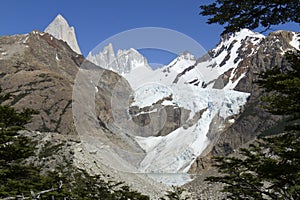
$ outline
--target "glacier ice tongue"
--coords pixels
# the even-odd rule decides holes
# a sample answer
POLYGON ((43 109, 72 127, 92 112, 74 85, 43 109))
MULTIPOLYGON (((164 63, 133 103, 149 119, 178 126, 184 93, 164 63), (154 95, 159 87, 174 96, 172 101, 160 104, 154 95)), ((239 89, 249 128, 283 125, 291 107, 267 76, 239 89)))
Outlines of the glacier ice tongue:
MULTIPOLYGON (((167 135, 158 137, 135 137, 136 140, 142 148, 146 151, 146 155, 140 164, 139 171, 147 173, 154 174, 157 179, 161 181, 162 177, 157 176, 159 173, 163 175, 168 174, 186 173, 192 164, 208 145, 210 141, 207 135, 215 117, 218 116, 225 119, 233 115, 238 114, 243 105, 247 102, 249 95, 248 93, 239 92, 231 90, 205 89, 194 86, 183 85, 179 86, 174 84, 168 87, 160 87, 158 91, 156 86, 150 87, 149 85, 145 88, 140 88, 135 94, 135 100, 134 105, 142 107, 150 104, 151 100, 156 101, 156 98, 149 98, 149 94, 140 90, 152 91, 156 91, 161 94, 156 94, 155 97, 166 97, 172 90, 173 100, 171 100, 172 104, 186 109, 191 110, 190 118, 192 118, 195 113, 203 109, 206 109, 199 120, 193 126, 186 128, 180 127, 167 135), (142 101, 145 99, 146 103, 142 101)), ((217 125, 222 128, 221 124, 217 125)))

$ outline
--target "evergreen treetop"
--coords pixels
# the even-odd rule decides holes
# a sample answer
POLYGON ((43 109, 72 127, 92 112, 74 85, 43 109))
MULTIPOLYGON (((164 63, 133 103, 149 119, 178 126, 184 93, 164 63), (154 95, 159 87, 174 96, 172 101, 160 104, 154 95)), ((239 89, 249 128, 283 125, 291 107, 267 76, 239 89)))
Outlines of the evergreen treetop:
POLYGON ((300 0, 271 0, 267 1, 263 0, 221 0, 217 0, 213 3, 208 5, 200 5, 201 10, 200 14, 204 16, 211 16, 208 20, 207 24, 219 23, 217 24, 224 25, 225 29, 223 33, 230 33, 238 31, 242 28, 255 29, 259 27, 264 27, 266 31, 268 29, 274 25, 283 24, 289 22, 293 22, 300 23, 300 0))

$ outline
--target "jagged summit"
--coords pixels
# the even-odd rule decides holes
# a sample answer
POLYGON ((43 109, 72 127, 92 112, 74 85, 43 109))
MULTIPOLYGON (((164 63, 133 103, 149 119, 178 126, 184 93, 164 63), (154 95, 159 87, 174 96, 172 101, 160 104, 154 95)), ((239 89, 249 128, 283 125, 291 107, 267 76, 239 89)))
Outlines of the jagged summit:
POLYGON ((263 34, 256 32, 250 30, 246 28, 242 29, 241 30, 234 33, 223 34, 221 37, 221 41, 225 41, 230 39, 231 38, 243 38, 248 36, 249 37, 255 37, 264 38, 265 36, 263 34))
POLYGON ((60 39, 66 42, 76 53, 81 54, 82 54, 78 45, 75 32, 74 27, 70 27, 66 19, 60 14, 59 13, 56 17, 48 26, 44 31, 45 32, 50 34, 54 36, 55 38, 60 39))
MULTIPOLYGON (((255 136, 273 125, 278 118, 272 118, 261 110, 259 100, 263 92, 255 83, 258 73, 276 65, 282 67, 286 66, 283 56, 285 51, 300 48, 300 33, 281 31, 265 36, 245 30, 225 36, 210 53, 209 59, 196 60, 189 52, 183 52, 168 65, 154 71, 146 67, 147 60, 134 49, 114 51, 112 43, 108 45, 99 53, 88 55, 105 64, 115 64, 106 66, 122 74, 124 78, 105 69, 105 76, 98 77, 100 82, 88 81, 78 84, 87 87, 73 90, 74 80, 78 73, 78 67, 83 63, 83 57, 75 54, 66 43, 51 36, 37 31, 24 35, 0 37, 0 59, 1 63, 0 84, 5 92, 14 94, 15 99, 11 101, 17 108, 28 107, 37 110, 41 113, 35 116, 30 126, 33 130, 56 131, 64 134, 77 133, 73 124, 80 123, 84 135, 80 134, 85 148, 75 148, 76 162, 96 173, 103 174, 98 164, 117 177, 144 188, 144 183, 135 178, 135 174, 126 176, 123 170, 152 173, 169 173, 180 174, 180 179, 172 174, 175 180, 172 184, 180 184, 191 179, 182 178, 181 174, 187 172, 196 172, 203 168, 208 169, 211 156, 233 151, 245 142, 251 141, 255 136), (73 108, 79 110, 75 119, 73 108), (115 175, 120 167, 122 173, 115 175), (73 91, 77 91, 78 96, 73 95, 73 91), (125 102, 124 110, 117 110, 122 107, 125 102), (121 115, 117 119, 114 114, 121 115), (89 123, 97 126, 88 126, 89 123)), ((58 15, 48 28, 55 37, 60 38, 71 30, 72 36, 64 40, 75 38, 74 31, 62 16, 58 15)), ((162 182, 170 182, 167 176, 162 182)))
POLYGON ((184 51, 183 53, 179 54, 179 56, 178 57, 182 59, 195 61, 196 60, 195 56, 188 51, 184 51))
POLYGON ((90 52, 87 57, 88 60, 103 68, 112 70, 122 75, 130 73, 133 69, 139 68, 142 67, 146 68, 150 68, 148 64, 147 59, 136 50, 132 48, 131 48, 127 50, 118 50, 116 54, 115 53, 113 47, 111 43, 104 47, 102 51, 94 54, 90 52))

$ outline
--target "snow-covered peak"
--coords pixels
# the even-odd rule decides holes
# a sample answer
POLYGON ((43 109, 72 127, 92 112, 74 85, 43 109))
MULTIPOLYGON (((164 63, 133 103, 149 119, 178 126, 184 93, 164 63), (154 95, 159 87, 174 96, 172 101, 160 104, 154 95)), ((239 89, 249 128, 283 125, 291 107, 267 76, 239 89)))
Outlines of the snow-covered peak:
POLYGON ((108 55, 115 56, 113 46, 110 42, 108 46, 107 44, 106 48, 105 46, 102 52, 103 53, 108 55))
POLYGON ((212 57, 216 57, 221 54, 224 50, 230 51, 234 45, 236 46, 240 46, 246 43, 244 42, 247 41, 247 43, 251 43, 254 45, 258 44, 265 36, 259 33, 254 32, 248 29, 241 29, 240 31, 232 34, 224 34, 221 38, 221 40, 217 47, 212 50, 212 57), (237 45, 234 44, 236 43, 237 45))
POLYGON ((187 51, 184 52, 180 54, 172 61, 166 66, 162 68, 170 72, 170 69, 174 71, 176 71, 176 73, 180 73, 188 67, 195 64, 196 63, 196 59, 194 55, 187 51))
POLYGON ((194 55, 186 51, 182 53, 166 66, 163 67, 152 72, 148 70, 140 71, 142 70, 133 71, 125 77, 134 89, 137 85, 142 85, 148 82, 154 82, 167 85, 172 84, 188 84, 204 88, 207 87, 211 88, 213 87, 217 88, 234 89, 238 83, 245 75, 244 71, 236 70, 240 65, 239 64, 248 57, 257 52, 260 42, 266 37, 262 34, 253 32, 247 29, 243 29, 238 32, 231 34, 223 35, 219 44, 206 55, 205 59, 203 58, 196 60, 194 55), (222 80, 218 78, 225 73, 229 80, 222 80), (215 83, 218 79, 218 83, 216 86, 215 83))
POLYGON ((188 51, 186 51, 182 53, 177 57, 180 59, 188 60, 192 61, 196 61, 196 60, 195 56, 188 51))
POLYGON ((239 37, 244 38, 248 36, 249 37, 253 37, 264 38, 266 37, 262 34, 257 32, 254 32, 248 29, 244 28, 245 29, 242 29, 239 31, 233 34, 235 37, 239 37))
POLYGON ((231 40, 237 39, 237 40, 246 38, 247 37, 264 38, 266 37, 263 34, 251 31, 251 30, 244 28, 245 29, 241 29, 241 30, 234 33, 227 34, 223 34, 221 38, 221 42, 219 43, 225 42, 231 40))
POLYGON ((222 75, 226 73, 226 76, 230 76, 227 83, 226 81, 218 87, 228 89, 234 89, 237 84, 245 74, 244 73, 238 74, 236 78, 236 76, 239 65, 244 59, 254 54, 258 49, 260 42, 266 37, 262 34, 253 32, 247 29, 241 29, 240 31, 232 34, 226 34, 222 36, 221 40, 217 46, 209 52, 210 59, 205 59, 202 61, 197 62, 197 66, 192 70, 188 72, 191 75, 197 76, 197 85, 204 87, 213 87, 216 80, 222 75))
POLYGON ((137 68, 143 68, 150 69, 149 65, 148 64, 147 59, 136 50, 132 48, 131 48, 127 50, 118 50, 116 54, 115 53, 113 47, 114 46, 110 43, 106 47, 105 46, 101 52, 94 54, 90 52, 87 57, 88 60, 103 68, 112 70, 120 74, 120 75, 124 75, 129 73, 133 70, 137 68))
POLYGON ((54 20, 55 21, 60 21, 60 22, 65 24, 68 25, 68 23, 64 17, 60 14, 58 14, 54 20))
POLYGON ((54 36, 56 38, 65 41, 76 53, 81 54, 81 52, 77 42, 76 36, 75 32, 74 27, 70 27, 66 19, 60 14, 59 13, 56 17, 48 26, 44 31, 45 32, 50 34, 54 36))

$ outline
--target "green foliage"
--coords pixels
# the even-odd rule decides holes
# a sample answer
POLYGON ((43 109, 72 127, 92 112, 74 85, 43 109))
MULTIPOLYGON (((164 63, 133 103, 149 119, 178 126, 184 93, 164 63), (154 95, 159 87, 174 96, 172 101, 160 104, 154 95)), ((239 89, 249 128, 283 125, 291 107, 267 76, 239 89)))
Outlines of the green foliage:
POLYGON ((47 193, 42 197, 50 197, 54 196, 55 198, 62 197, 70 199, 91 200, 89 199, 110 200, 129 200, 127 199, 136 200, 149 200, 149 197, 148 197, 130 189, 128 186, 124 186, 122 182, 118 183, 112 182, 106 182, 102 180, 100 176, 91 176, 86 172, 84 170, 80 170, 74 167, 70 166, 67 170, 65 168, 62 172, 59 168, 57 171, 48 174, 55 182, 59 182, 63 183, 62 188, 51 193, 47 193), (122 187, 118 188, 119 185, 123 185, 122 187), (61 171, 61 173, 57 172, 61 171))
POLYGON ((9 99, 10 95, 8 94, 3 94, 2 89, 0 86, 0 104, 2 104, 5 100, 9 99))
POLYGON ((290 65, 290 66, 283 68, 275 67, 261 74, 258 82, 262 88, 264 88, 268 92, 273 92, 264 96, 262 100, 268 104, 265 107, 268 111, 274 114, 281 115, 290 115, 294 121, 300 118, 300 105, 299 101, 300 97, 300 53, 299 51, 295 52, 286 52, 286 58, 290 65))
POLYGON ((266 109, 273 114, 284 115, 289 115, 293 121, 293 124, 289 126, 285 132, 279 135, 267 138, 262 138, 262 141, 257 141, 256 144, 250 145, 249 149, 241 149, 240 157, 219 157, 215 158, 217 169, 224 175, 219 177, 209 177, 205 181, 225 183, 223 191, 228 194, 227 198, 232 199, 300 199, 300 135, 299 128, 300 106, 299 102, 300 92, 300 52, 288 52, 286 58, 290 65, 280 69, 276 67, 261 74, 259 81, 260 86, 264 88, 269 93, 261 99, 266 103, 266 109))
POLYGON ((219 157, 215 158, 216 163, 215 165, 223 175, 219 177, 210 177, 206 179, 206 181, 215 182, 219 182, 224 184, 223 192, 229 193, 228 194, 227 198, 232 199, 300 199, 300 140, 299 135, 292 133, 288 133, 275 137, 265 138, 255 144, 250 145, 249 149, 241 149, 240 158, 234 157, 219 157))
MULTIPOLYGON (((135 191, 131 191, 128 186, 116 187, 123 183, 107 183, 97 176, 90 176, 85 172, 74 167, 69 164, 52 172, 48 172, 42 176, 40 168, 28 164, 28 158, 36 155, 34 154, 36 144, 28 137, 19 134, 18 131, 22 130, 27 123, 30 122, 32 114, 37 113, 30 109, 25 109, 20 112, 9 106, 1 104, 10 97, 1 93, 0 87, 0 199, 9 197, 13 199, 23 198, 28 199, 74 199, 87 200, 92 199, 115 200, 148 200, 148 197, 135 191)), ((63 145, 60 144, 52 145, 49 141, 39 154, 39 158, 51 156, 63 145)))
POLYGON ((217 0, 213 3, 208 5, 201 5, 201 15, 206 16, 211 16, 208 20, 207 24, 217 23, 221 25, 225 25, 225 31, 222 33, 229 33, 239 31, 240 28, 245 28, 254 29, 260 26, 265 27, 266 30, 270 28, 272 25, 283 24, 289 22, 293 22, 300 23, 300 4, 299 0, 286 0, 282 1, 276 0, 268 0, 270 1, 258 0, 255 1, 251 0, 217 0))
MULTIPOLYGON (((24 125, 29 122, 31 118, 31 114, 35 112, 30 109, 25 109, 21 112, 17 111, 13 108, 6 105, 0 105, 0 197, 21 195, 22 193, 26 195, 30 195, 30 190, 35 189, 41 189, 45 187, 46 182, 45 178, 40 175, 39 171, 36 167, 28 165, 24 165, 24 160, 33 155, 34 155, 35 143, 33 142, 27 137, 18 134, 18 131, 24 129, 24 125)), ((1 103, 10 97, 7 95, 0 93, 1 103)))
MULTIPOLYGON (((227 199, 300 199, 300 135, 299 130, 300 106, 299 102, 300 96, 300 54, 298 50, 297 52, 287 52, 286 59, 290 65, 281 67, 275 67, 261 74, 258 82, 268 93, 261 99, 266 103, 265 109, 273 114, 288 116, 291 120, 283 133, 274 137, 263 138, 252 145, 247 149, 241 149, 240 155, 235 157, 215 157, 215 165, 223 175, 218 177, 208 177, 206 181, 224 183, 223 192, 227 193, 227 199)), ((290 22, 300 23, 300 3, 298 0, 282 1, 275 0, 267 1, 236 1, 218 0, 214 4, 201 6, 201 14, 205 16, 213 16, 207 20, 209 24, 218 23, 222 25, 226 25, 224 33, 229 33, 237 31, 242 28, 254 29, 262 25, 267 29, 274 25, 290 22)))
MULTIPOLYGON (((188 197, 184 198, 182 197, 183 189, 179 187, 174 187, 173 185, 172 189, 173 187, 173 191, 168 191, 166 195, 166 197, 170 200, 185 200, 190 198, 188 197)), ((160 198, 160 200, 165 200, 165 198, 160 198)))
POLYGON ((43 147, 39 153, 38 156, 40 159, 44 158, 49 157, 55 154, 63 145, 62 143, 54 145, 53 146, 49 140, 43 147))

